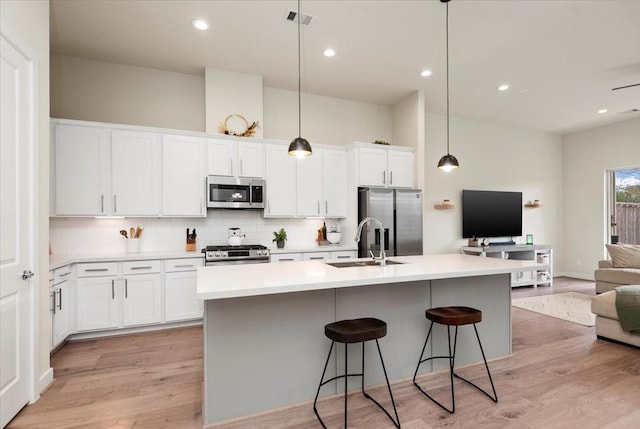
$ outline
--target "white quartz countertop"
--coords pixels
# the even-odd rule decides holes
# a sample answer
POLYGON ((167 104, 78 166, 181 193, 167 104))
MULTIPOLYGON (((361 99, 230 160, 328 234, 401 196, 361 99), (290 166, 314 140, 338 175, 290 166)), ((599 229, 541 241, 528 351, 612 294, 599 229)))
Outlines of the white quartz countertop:
POLYGON ((352 267, 354 268, 337 268, 320 261, 291 262, 280 264, 233 265, 210 267, 200 267, 197 271, 197 288, 198 298, 205 300, 244 297, 283 293, 308 291, 378 284, 465 277, 510 273, 526 270, 545 269, 549 266, 531 261, 506 260, 459 254, 440 254, 417 256, 392 257, 388 259, 404 263, 396 265, 352 267))
POLYGON ((194 258, 204 258, 204 254, 200 250, 188 252, 183 250, 176 251, 161 251, 151 252, 129 253, 91 254, 86 253, 80 254, 53 254, 49 256, 49 269, 51 270, 68 265, 76 263, 99 262, 110 262, 125 261, 146 260, 169 259, 194 258))

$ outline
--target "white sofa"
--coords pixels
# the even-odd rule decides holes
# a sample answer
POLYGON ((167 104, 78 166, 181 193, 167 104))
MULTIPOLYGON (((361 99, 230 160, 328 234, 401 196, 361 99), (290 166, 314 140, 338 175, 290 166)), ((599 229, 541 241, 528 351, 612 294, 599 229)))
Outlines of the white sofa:
POLYGON ((623 330, 619 321, 615 303, 616 301, 616 290, 610 290, 593 297, 591 304, 591 311, 596 314, 596 335, 600 338, 609 339, 640 347, 640 334, 633 333, 623 330))

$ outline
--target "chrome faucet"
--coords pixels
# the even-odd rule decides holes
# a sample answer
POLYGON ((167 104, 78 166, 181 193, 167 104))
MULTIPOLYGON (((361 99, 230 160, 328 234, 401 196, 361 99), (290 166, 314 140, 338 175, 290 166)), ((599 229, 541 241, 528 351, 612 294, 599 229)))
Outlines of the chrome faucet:
POLYGON ((373 222, 379 225, 381 231, 380 238, 380 266, 386 266, 386 260, 385 245, 384 234, 385 230, 383 225, 378 219, 371 217, 366 217, 359 223, 357 232, 355 237, 355 241, 359 243, 361 235, 363 226, 368 222, 373 222))

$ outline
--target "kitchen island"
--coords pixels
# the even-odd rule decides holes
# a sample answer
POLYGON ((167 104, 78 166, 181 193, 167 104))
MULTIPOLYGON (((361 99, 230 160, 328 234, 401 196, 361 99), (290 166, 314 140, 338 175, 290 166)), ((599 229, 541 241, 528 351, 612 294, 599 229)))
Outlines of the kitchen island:
MULTIPOLYGON (((292 404, 313 400, 330 342, 324 335, 324 325, 338 320, 361 317, 377 317, 388 323, 388 335, 380 341, 390 381, 411 378, 428 328, 424 313, 426 308, 449 305, 467 305, 483 310, 483 320, 478 327, 488 359, 511 355, 511 273, 531 269, 541 269, 547 266, 531 261, 502 260, 458 254, 397 257, 389 258, 402 264, 340 268, 318 261, 277 264, 236 265, 198 268, 198 296, 205 301, 204 328, 204 377, 203 422, 209 424, 292 404)), ((459 334, 456 365, 477 362, 482 359, 472 330, 461 329, 459 334)), ((365 352, 368 385, 384 383, 374 347, 368 347, 365 352)), ((446 328, 434 325, 433 339, 428 347, 433 354, 442 354, 447 346, 446 328)), ((327 378, 341 372, 343 347, 339 347, 337 357, 328 365, 327 378)), ((360 348, 355 346, 350 351, 350 371, 358 368, 360 348)), ((323 388, 323 395, 339 393, 343 383, 334 383, 323 388)), ((421 366, 422 372, 443 368, 446 362, 421 366)))

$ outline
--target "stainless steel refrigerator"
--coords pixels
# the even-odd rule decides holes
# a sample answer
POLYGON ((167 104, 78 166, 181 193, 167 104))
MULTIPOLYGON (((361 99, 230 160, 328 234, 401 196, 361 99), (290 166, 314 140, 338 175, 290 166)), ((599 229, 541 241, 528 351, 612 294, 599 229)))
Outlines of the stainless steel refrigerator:
MULTIPOLYGON (((378 219, 384 226, 386 256, 422 255, 422 199, 421 190, 401 189, 358 188, 358 222, 369 216, 378 219)), ((371 250, 378 257, 380 248, 380 228, 369 221, 362 233, 358 251, 359 257, 368 257, 371 250)))

